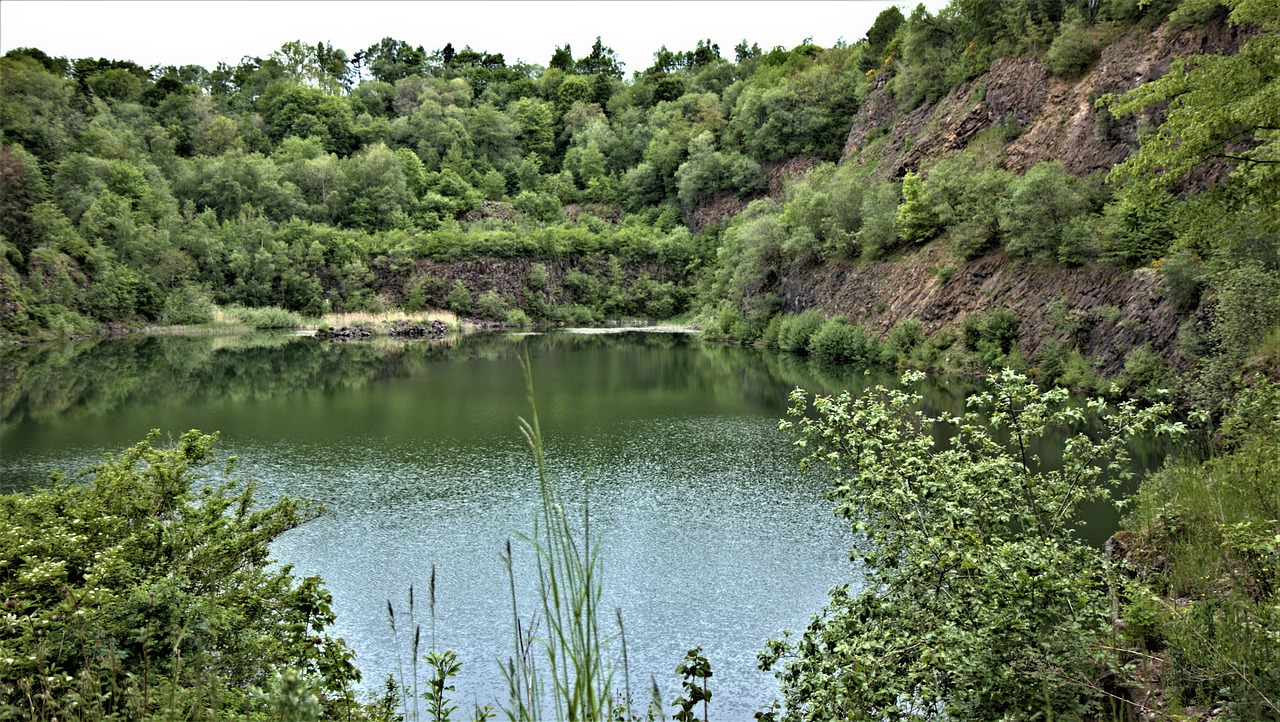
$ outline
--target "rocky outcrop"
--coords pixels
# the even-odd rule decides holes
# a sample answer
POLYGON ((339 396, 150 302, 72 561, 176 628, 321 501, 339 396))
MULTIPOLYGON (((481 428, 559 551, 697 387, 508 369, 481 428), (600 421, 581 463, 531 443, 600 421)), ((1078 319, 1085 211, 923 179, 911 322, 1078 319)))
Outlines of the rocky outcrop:
POLYGON ((1119 119, 1096 106, 1097 99, 1107 94, 1120 94, 1167 73, 1173 60, 1197 54, 1235 53, 1254 31, 1218 21, 1185 30, 1167 26, 1151 31, 1135 28, 1104 47, 1099 58, 1080 79, 1053 78, 1040 60, 1030 57, 998 58, 984 76, 959 86, 943 98, 904 112, 884 87, 871 92, 853 121, 841 161, 869 168, 872 177, 898 179, 950 151, 960 149, 985 130, 1005 124, 1015 137, 1005 145, 1005 167, 1020 173, 1045 160, 1058 160, 1072 174, 1083 175, 1112 167, 1136 151, 1139 128, 1159 123, 1159 109, 1119 119))
POLYGON ((376 326, 366 323, 361 323, 335 328, 322 327, 314 332, 313 337, 331 342, 368 339, 381 332, 395 338, 415 338, 435 340, 444 338, 449 332, 449 326, 440 320, 433 320, 424 324, 415 323, 403 320, 398 320, 376 326))
POLYGON ((1130 271, 1099 265, 1077 269, 1015 262, 1001 251, 967 262, 958 261, 939 243, 892 261, 878 261, 859 265, 834 263, 822 267, 792 268, 782 273, 780 285, 788 311, 817 308, 830 315, 841 314, 883 336, 901 319, 918 318, 930 333, 959 326, 967 316, 1007 305, 1021 317, 1019 350, 1030 359, 1048 341, 1066 341, 1070 333, 1085 355, 1099 359, 1103 373, 1112 374, 1122 370, 1125 354, 1144 343, 1167 356, 1173 355, 1180 318, 1172 304, 1165 302, 1154 272, 1148 268, 1130 271), (1074 328, 1064 330, 1060 316, 1069 312, 1074 328))

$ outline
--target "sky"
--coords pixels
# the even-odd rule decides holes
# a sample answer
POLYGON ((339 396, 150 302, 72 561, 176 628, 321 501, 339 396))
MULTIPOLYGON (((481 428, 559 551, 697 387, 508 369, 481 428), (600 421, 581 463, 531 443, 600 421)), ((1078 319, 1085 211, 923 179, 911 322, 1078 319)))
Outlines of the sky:
MULTIPOLYGON (((597 36, 618 54, 627 76, 651 66, 653 53, 665 44, 671 51, 692 50, 701 38, 719 44, 722 56, 732 60, 734 46, 744 39, 766 50, 779 45, 790 49, 807 39, 828 48, 842 39, 852 44, 862 38, 881 10, 897 3, 906 13, 915 3, 882 1, 674 0, 518 1, 364 1, 194 0, 171 2, 100 0, 4 0, 0 2, 0 54, 18 47, 37 47, 52 56, 128 59, 143 66, 197 64, 212 70, 221 60, 235 66, 244 55, 265 57, 288 41, 327 42, 351 54, 389 36, 432 52, 451 42, 454 47, 504 54, 506 61, 546 65, 557 46, 570 43, 574 57, 587 56, 597 36)), ((945 0, 926 0, 925 5, 934 12, 947 4, 945 0)))

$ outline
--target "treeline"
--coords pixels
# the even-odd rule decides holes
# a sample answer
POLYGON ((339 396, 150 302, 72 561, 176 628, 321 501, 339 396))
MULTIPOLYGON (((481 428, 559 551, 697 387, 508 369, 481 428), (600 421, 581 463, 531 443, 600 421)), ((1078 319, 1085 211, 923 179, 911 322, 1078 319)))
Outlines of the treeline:
MULTIPOLYGON (((674 303, 634 312, 662 316, 736 297, 724 283, 698 286, 717 265, 722 275, 738 261, 732 244, 718 261, 718 227, 697 240, 682 229, 689 211, 723 198, 751 200, 766 191, 765 168, 796 155, 838 160, 851 118, 872 89, 887 88, 908 109, 984 72, 993 58, 1019 52, 1076 58, 1063 73, 1096 54, 1095 27, 1159 23, 1176 3, 956 1, 938 14, 888 8, 859 42, 825 49, 812 44, 766 50, 742 41, 729 59, 709 40, 690 50, 657 50, 653 65, 626 78, 614 52, 599 40, 580 58, 565 44, 544 66, 507 62, 502 54, 447 46, 434 52, 391 37, 351 54, 326 44, 287 43, 270 55, 208 69, 192 65, 145 68, 127 60, 56 58, 32 48, 12 50, 0 62, 0 149, 4 203, 0 213, 0 327, 6 335, 75 334, 105 321, 174 321, 198 317, 206 302, 280 306, 307 314, 405 304, 415 264, 426 258, 577 254, 632 260, 662 258, 666 280, 689 290, 674 303)), ((822 194, 857 196, 856 208, 840 210, 797 190, 788 223, 808 230, 788 244, 802 257, 828 247, 843 252, 875 252, 928 236, 928 218, 900 226, 883 222, 901 204, 915 208, 914 184, 874 185, 828 174, 832 188, 815 177, 806 187, 822 194)), ((977 254, 990 239, 970 229, 968 247, 977 254)), ((1083 205, 1095 211, 1105 199, 1086 189, 1083 205)), ((508 297, 505 307, 523 308, 523 298, 508 297)), ((590 315, 607 317, 613 310, 597 305, 590 315)), ((547 313, 531 307, 524 312, 541 321, 547 313)))

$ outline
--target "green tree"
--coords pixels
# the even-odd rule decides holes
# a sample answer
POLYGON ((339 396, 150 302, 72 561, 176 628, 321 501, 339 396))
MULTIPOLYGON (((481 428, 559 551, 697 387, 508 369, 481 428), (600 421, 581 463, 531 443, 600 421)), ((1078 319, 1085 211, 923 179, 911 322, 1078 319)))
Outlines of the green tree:
POLYGON ((24 259, 36 246, 40 239, 34 220, 33 210, 35 206, 45 200, 47 195, 47 186, 37 160, 21 146, 2 145, 0 149, 0 233, 15 246, 24 259))
POLYGON ((1056 260, 1070 230, 1073 219, 1096 210, 1096 200, 1087 180, 1068 174, 1059 161, 1045 161, 1034 166, 1022 177, 1012 181, 1012 191, 1000 205, 1000 229, 1003 233, 1003 245, 1015 257, 1034 260, 1056 260))
POLYGON ((550 159, 554 150, 554 140, 555 136, 551 108, 548 104, 535 98, 522 98, 515 103, 513 115, 519 127, 517 139, 520 143, 522 155, 537 154, 544 160, 550 159))
POLYGON ((901 188, 902 200, 896 211, 895 226, 898 237, 907 243, 923 243, 929 241, 939 232, 939 219, 924 195, 923 182, 917 173, 910 172, 904 177, 901 188))
MULTIPOLYGON (((773 641, 761 658, 765 668, 778 667, 788 720, 937 718, 959 720, 1078 718, 1100 711, 1099 689, 1110 622, 1102 552, 1076 536, 1079 504, 1104 499, 1128 476, 1126 443, 1151 429, 1177 434, 1182 427, 1161 421, 1168 407, 1137 408, 1131 401, 1112 408, 1100 400, 1071 405, 1064 390, 1039 391, 1027 378, 1007 370, 988 379, 989 390, 968 397, 969 410, 957 419, 921 412, 919 394, 877 387, 860 396, 809 396, 802 390, 793 391, 789 420, 781 423, 807 454, 804 467, 827 467, 833 476, 830 494, 840 515, 852 523, 865 571, 862 593, 852 593, 847 585, 833 590, 827 607, 796 640, 773 641), (1060 458, 1040 458, 1028 452, 1030 442, 1056 430, 1069 434, 1060 458), (936 425, 951 424, 959 431, 951 440, 939 441, 936 425)), ((907 385, 921 381, 923 374, 907 374, 907 385)))
MULTIPOLYGON (((1221 5, 1229 9, 1231 23, 1257 25, 1262 31, 1253 36, 1233 55, 1204 55, 1175 60, 1165 76, 1118 97, 1106 96, 1100 100, 1116 115, 1132 114, 1159 104, 1168 104, 1163 124, 1142 138, 1138 152, 1111 170, 1111 180, 1127 183, 1134 203, 1158 206, 1192 171, 1208 164, 1225 164, 1230 169, 1225 181, 1194 195, 1176 211, 1183 241, 1208 251, 1212 249, 1226 250, 1240 235, 1219 233, 1225 222, 1243 222, 1255 227, 1249 238, 1274 239, 1280 232, 1280 180, 1280 105, 1280 8, 1274 3, 1239 0, 1192 0, 1179 9, 1185 15, 1221 5)), ((1270 253, 1274 255, 1276 246, 1272 239, 1270 253)))
POLYGON ((0 497, 0 519, 8 531, 0 540, 0 593, 7 601, 8 622, 0 626, 0 648, 8 661, 0 692, 0 705, 29 711, 34 719, 240 716, 257 708, 251 692, 285 670, 292 670, 325 699, 328 717, 351 711, 358 674, 346 645, 328 635, 327 628, 334 620, 330 598, 317 578, 295 579, 289 567, 272 564, 267 547, 272 540, 316 515, 318 509, 288 497, 266 507, 255 504, 253 487, 229 479, 203 476, 213 461, 216 437, 188 431, 171 450, 153 447, 158 431, 153 431, 143 442, 101 463, 76 481, 55 473, 52 487, 0 497))
POLYGON ((379 81, 393 84, 398 80, 421 72, 426 60, 426 54, 421 45, 415 48, 404 42, 385 36, 381 41, 362 51, 357 52, 353 57, 355 64, 369 68, 371 74, 379 81))

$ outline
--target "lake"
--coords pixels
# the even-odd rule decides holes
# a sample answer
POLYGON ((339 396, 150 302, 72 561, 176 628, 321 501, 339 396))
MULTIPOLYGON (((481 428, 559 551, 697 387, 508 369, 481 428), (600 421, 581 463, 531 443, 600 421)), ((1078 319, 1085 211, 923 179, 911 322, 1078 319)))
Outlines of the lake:
MULTIPOLYGON (((153 427, 170 439, 191 428, 221 432, 220 452, 239 457, 237 478, 257 481, 262 501, 289 495, 320 501, 327 513, 276 541, 273 555, 301 575, 320 574, 333 595, 337 634, 352 644, 369 690, 410 664, 406 595, 413 584, 424 645, 457 651, 463 663, 453 699, 462 708, 506 701, 506 687, 498 665, 511 655, 511 597, 500 551, 513 539, 519 605, 526 616, 533 603, 532 549, 518 537, 531 531, 539 505, 536 469, 517 422, 530 413, 519 358, 528 353, 549 463, 573 517, 589 499, 591 527, 603 556, 606 629, 615 629, 613 609, 622 609, 632 691, 642 705, 653 678, 669 704, 680 689, 674 670, 687 649, 699 644, 712 664, 713 718, 744 721, 778 695, 773 677, 756 669, 755 658, 767 639, 805 626, 835 584, 860 584, 849 526, 831 514, 822 474, 800 474, 797 453, 777 427, 794 386, 822 393, 894 382, 895 374, 817 365, 795 357, 711 344, 682 333, 473 334, 440 343, 389 339, 335 344, 292 335, 152 336, 0 348, 0 481, 8 490, 39 484, 53 470, 73 471, 140 441, 153 427), (427 614, 426 591, 433 564, 437 573, 435 625, 427 614), (398 640, 388 627, 387 600, 402 614, 398 640)), ((959 413, 974 381, 942 377, 924 382, 925 406, 959 413)), ((1117 524, 1113 509, 1093 509, 1091 534, 1103 539, 1117 524)), ((1138 455, 1139 466, 1155 464, 1156 451, 1138 455)))

